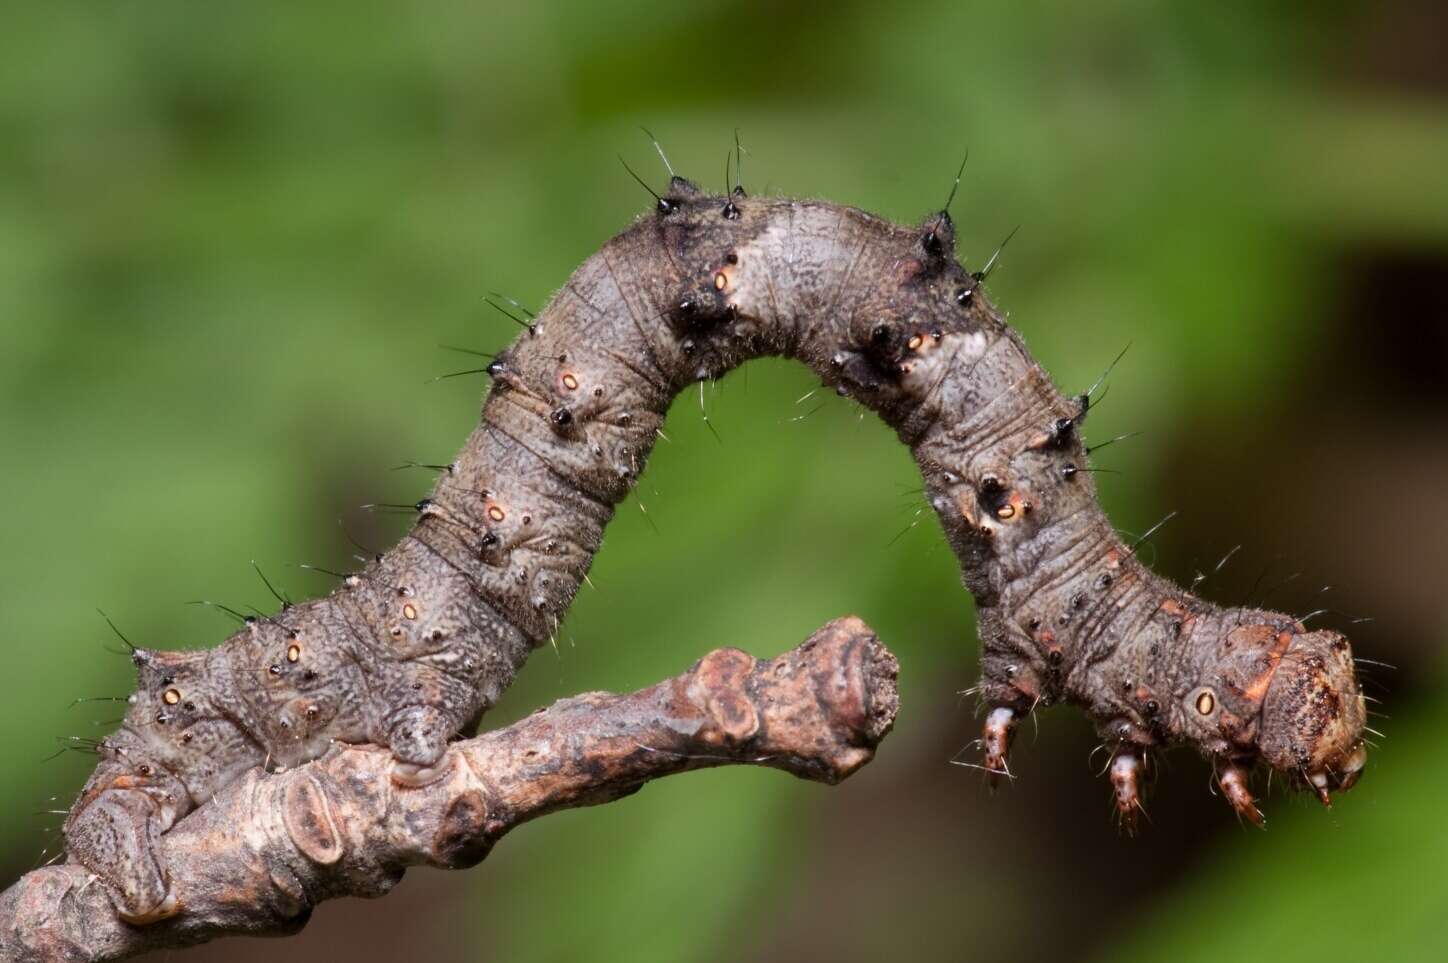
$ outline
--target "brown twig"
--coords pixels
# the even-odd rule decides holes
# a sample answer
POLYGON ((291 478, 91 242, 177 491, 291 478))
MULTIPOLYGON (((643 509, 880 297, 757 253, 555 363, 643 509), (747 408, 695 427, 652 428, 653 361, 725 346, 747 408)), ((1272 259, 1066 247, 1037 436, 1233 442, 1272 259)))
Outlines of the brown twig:
POLYGON ((137 928, 118 919, 105 886, 77 863, 47 867, 28 874, 0 896, 0 957, 7 961, 110 961, 150 950, 196 944, 229 934, 276 935, 298 931, 320 901, 341 896, 380 896, 398 882, 410 864, 457 868, 475 865, 512 827, 549 812, 619 799, 661 775, 727 764, 767 765, 812 780, 835 784, 868 761, 893 722, 897 704, 895 659, 861 620, 850 618, 832 621, 791 652, 761 663, 739 649, 716 649, 683 675, 629 695, 590 693, 564 700, 509 727, 452 745, 436 780, 416 789, 395 783, 388 751, 369 746, 340 749, 298 769, 270 775, 254 770, 174 827, 158 842, 181 911, 169 921, 137 928))

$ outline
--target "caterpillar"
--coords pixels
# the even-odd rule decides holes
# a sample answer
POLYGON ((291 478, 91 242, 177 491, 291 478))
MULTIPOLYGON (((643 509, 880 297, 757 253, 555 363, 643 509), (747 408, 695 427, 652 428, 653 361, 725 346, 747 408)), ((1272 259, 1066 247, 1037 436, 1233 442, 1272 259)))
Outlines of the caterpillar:
POLYGON ((823 202, 751 196, 739 185, 711 195, 673 172, 647 213, 590 257, 486 369, 491 381, 476 429, 422 502, 410 533, 321 598, 250 619, 219 647, 198 651, 132 650, 139 681, 120 728, 99 744, 99 762, 65 821, 67 853, 102 879, 124 919, 145 924, 180 912, 155 852, 158 835, 248 769, 292 767, 323 755, 335 743, 374 743, 390 748, 398 791, 428 783, 450 740, 473 731, 534 649, 553 636, 587 572, 613 511, 639 478, 671 401, 681 391, 762 355, 788 356, 809 366, 827 386, 875 411, 912 451, 933 507, 977 605, 982 651, 983 767, 994 778, 1006 775, 1014 728, 1038 707, 1070 702, 1091 716, 1113 753, 1108 770, 1118 812, 1129 824, 1141 806, 1139 782, 1154 749, 1185 744, 1211 759, 1224 797, 1243 819, 1261 822, 1248 777, 1260 764, 1322 799, 1354 785, 1364 767, 1364 704, 1348 639, 1333 630, 1309 630, 1292 616, 1257 608, 1219 608, 1147 570, 1099 509, 1082 433, 1092 395, 1062 395, 983 291, 986 271, 969 272, 957 258, 950 205, 915 226, 899 226, 860 210, 823 202))

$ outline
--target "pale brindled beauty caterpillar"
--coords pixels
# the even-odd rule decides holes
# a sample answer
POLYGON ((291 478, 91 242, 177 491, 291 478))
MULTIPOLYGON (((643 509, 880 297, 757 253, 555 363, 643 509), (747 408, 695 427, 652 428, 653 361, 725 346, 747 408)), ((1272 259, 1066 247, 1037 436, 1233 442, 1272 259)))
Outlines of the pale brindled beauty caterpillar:
POLYGON ((586 260, 520 337, 487 368, 493 380, 479 426, 425 501, 410 534, 327 596, 252 620, 216 649, 193 652, 134 651, 140 679, 122 728, 100 743, 101 760, 66 821, 68 852, 110 885, 124 918, 145 923, 179 911, 153 844, 175 821, 251 767, 300 765, 338 742, 390 746, 400 792, 430 779, 451 738, 471 730, 515 676, 530 651, 553 635, 601 543, 604 527, 638 478, 674 395, 760 355, 783 355, 806 363, 827 385, 875 410, 910 448, 977 608, 983 649, 984 767, 1008 775, 1007 754, 1015 724, 1039 705, 1072 702, 1091 715, 1114 754, 1109 770, 1120 813, 1129 821, 1139 807, 1138 778, 1152 748, 1188 744, 1212 759, 1223 794, 1241 816, 1259 822, 1247 775, 1260 762, 1321 796, 1353 785, 1363 766, 1364 707, 1347 639, 1271 611, 1217 608, 1148 571, 1116 534, 1098 506, 1081 435, 1091 396, 1062 397, 955 255, 953 222, 944 210, 913 229, 829 203, 706 194, 676 176, 655 209, 586 260))

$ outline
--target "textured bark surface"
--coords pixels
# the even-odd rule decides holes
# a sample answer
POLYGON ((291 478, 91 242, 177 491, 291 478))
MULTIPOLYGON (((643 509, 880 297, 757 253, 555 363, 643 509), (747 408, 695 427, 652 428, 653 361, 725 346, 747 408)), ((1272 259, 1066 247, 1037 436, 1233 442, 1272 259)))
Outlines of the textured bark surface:
POLYGON ((1060 394, 954 254, 954 228, 945 212, 909 228, 826 202, 707 196, 677 177, 655 209, 588 259, 516 342, 497 356, 481 422, 419 510, 418 523, 402 541, 328 596, 250 623, 217 649, 190 653, 135 652, 141 681, 122 729, 102 742, 100 763, 66 824, 69 854, 107 880, 129 919, 151 921, 175 911, 156 841, 176 820, 254 767, 298 766, 339 742, 389 747, 402 777, 425 784, 456 734, 468 731, 511 681, 531 650, 555 633, 601 542, 605 526, 642 471, 670 402, 681 390, 761 355, 789 356, 809 366, 827 385, 876 411, 909 447, 980 614, 987 770, 1004 775, 1013 726, 1037 705, 1067 701, 1085 708, 1118 758, 1111 768, 1124 818, 1137 810, 1137 777, 1152 747, 1185 742, 1214 759, 1229 800, 1245 818, 1259 818, 1246 785, 1249 769, 1262 761, 1321 795, 1352 785, 1363 765, 1364 708, 1347 639, 1332 631, 1309 631, 1289 614, 1215 606, 1150 573, 1118 537, 1098 505, 1081 432, 1091 399, 1060 394))
POLYGON ((650 779, 687 770, 731 764, 768 766, 823 783, 837 783, 867 762, 892 725, 897 707, 895 659, 863 622, 849 617, 828 624, 794 650, 765 662, 737 649, 716 649, 685 674, 626 696, 592 693, 564 700, 504 729, 450 745, 439 777, 422 788, 396 784, 391 753, 376 747, 338 748, 319 760, 277 775, 253 769, 162 837, 159 844, 179 913, 165 922, 133 927, 120 919, 104 886, 83 867, 72 863, 35 870, 0 896, 0 957, 7 961, 110 961, 150 950, 194 944, 228 934, 277 935, 298 931, 318 902, 340 896, 378 896, 388 891, 412 864, 458 869, 482 861, 497 840, 521 823, 556 810, 607 802, 632 793, 650 779))

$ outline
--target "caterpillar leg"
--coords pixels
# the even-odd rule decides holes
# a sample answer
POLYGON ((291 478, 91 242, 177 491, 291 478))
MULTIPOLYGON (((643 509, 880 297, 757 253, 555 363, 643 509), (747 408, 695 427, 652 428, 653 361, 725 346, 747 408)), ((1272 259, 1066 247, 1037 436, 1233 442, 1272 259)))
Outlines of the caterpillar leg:
POLYGON ((143 791, 126 788, 105 789, 67 822, 66 831, 68 858, 85 866, 109 887, 113 902, 121 918, 136 925, 155 922, 175 915, 179 909, 157 849, 161 834, 170 821, 157 802, 143 791))
POLYGON ((1265 825, 1264 818, 1250 792, 1248 780, 1248 770, 1234 762, 1228 762, 1218 773, 1218 782, 1226 799, 1239 816, 1260 827, 1265 825))
POLYGON ((988 714, 983 728, 982 739, 984 751, 984 765, 991 788, 994 789, 998 784, 1001 776, 1011 777, 1008 765, 1008 756, 1017 720, 1017 712, 1013 709, 1002 705, 992 709, 988 714))
POLYGON ((1128 834, 1135 833, 1139 815, 1144 812, 1140 792, 1140 775, 1146 767, 1143 759, 1135 748, 1122 748, 1116 751, 1109 765, 1109 776, 1112 787, 1116 811, 1122 826, 1128 834))
POLYGON ((398 707, 382 716, 378 741, 390 748, 394 758, 393 781, 404 786, 422 786, 444 776, 450 768, 443 764, 449 742, 459 734, 485 703, 480 702, 476 687, 469 681, 448 674, 421 660, 398 665, 389 687, 385 704, 398 707))
POLYGON ((394 715, 386 737, 394 757, 393 779, 401 784, 414 787, 428 784, 443 774, 444 767, 438 765, 445 753, 449 739, 458 727, 440 707, 425 705, 408 706, 394 715))

